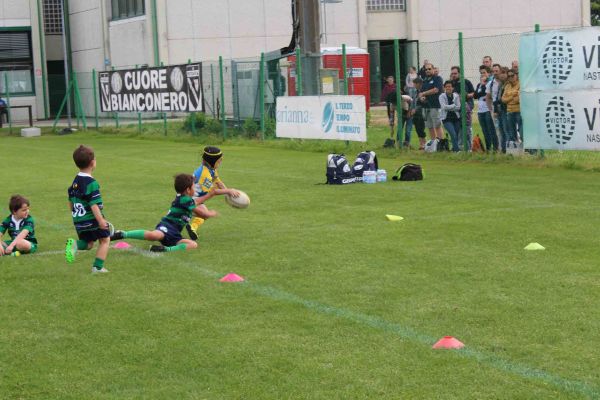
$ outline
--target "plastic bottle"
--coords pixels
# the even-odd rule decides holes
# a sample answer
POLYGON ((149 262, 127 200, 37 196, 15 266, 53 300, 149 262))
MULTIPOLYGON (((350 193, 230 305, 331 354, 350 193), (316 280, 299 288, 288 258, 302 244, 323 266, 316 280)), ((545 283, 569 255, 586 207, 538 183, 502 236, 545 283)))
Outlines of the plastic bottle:
POLYGON ((363 183, 372 184, 376 183, 376 171, 364 171, 363 176, 363 183))
POLYGON ((378 169, 376 175, 376 181, 379 182, 386 182, 387 180, 387 173, 385 169, 378 169))

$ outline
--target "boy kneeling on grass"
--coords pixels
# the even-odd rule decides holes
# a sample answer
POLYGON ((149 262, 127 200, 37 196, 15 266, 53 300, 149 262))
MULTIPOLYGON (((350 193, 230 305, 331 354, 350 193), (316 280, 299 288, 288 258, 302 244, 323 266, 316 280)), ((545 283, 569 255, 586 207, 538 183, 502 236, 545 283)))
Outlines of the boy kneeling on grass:
POLYGON ((35 238, 33 217, 29 213, 30 202, 26 198, 20 195, 13 195, 9 201, 9 209, 11 214, 0 224, 0 256, 7 255, 17 256, 23 253, 34 253, 37 249, 37 239, 35 238), (1 239, 6 231, 11 240, 3 241, 1 239))
POLYGON ((167 252, 197 248, 197 243, 189 239, 183 239, 181 235, 181 231, 190 221, 193 215, 201 215, 204 210, 198 205, 216 195, 223 194, 218 191, 212 191, 203 196, 196 199, 192 198, 194 194, 194 176, 187 174, 180 174, 175 177, 174 187, 177 193, 176 199, 172 202, 169 212, 161 220, 153 231, 145 230, 117 231, 111 236, 111 240, 130 239, 135 239, 151 241, 159 241, 162 245, 152 245, 149 251, 156 252, 167 252))

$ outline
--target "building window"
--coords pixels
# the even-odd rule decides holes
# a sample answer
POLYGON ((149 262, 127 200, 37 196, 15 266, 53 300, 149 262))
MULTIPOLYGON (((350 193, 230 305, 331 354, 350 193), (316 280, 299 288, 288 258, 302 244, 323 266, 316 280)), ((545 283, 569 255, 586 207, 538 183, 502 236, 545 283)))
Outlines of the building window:
POLYGON ((145 15, 145 0, 112 0, 112 19, 115 20, 129 18, 138 16, 145 15))
POLYGON ((370 12, 401 11, 406 11, 406 0, 366 0, 367 6, 367 11, 370 12))
POLYGON ((0 94, 6 95, 5 79, 8 78, 8 87, 10 95, 34 94, 33 79, 33 61, 31 39, 31 34, 30 30, 23 30, 19 31, 11 30, 0 30, 0 94))
POLYGON ((56 34, 60 35, 63 33, 62 18, 62 0, 44 0, 43 6, 44 10, 44 27, 46 35, 52 35, 56 34))

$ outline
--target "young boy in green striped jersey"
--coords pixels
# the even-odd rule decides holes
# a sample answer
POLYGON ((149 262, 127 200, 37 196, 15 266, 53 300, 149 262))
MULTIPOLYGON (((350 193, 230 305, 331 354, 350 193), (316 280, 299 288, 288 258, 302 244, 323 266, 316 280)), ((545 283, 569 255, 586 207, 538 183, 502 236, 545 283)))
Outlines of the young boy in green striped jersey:
POLYGON ((109 224, 105 219, 103 213, 103 204, 98 183, 91 175, 97 165, 93 149, 82 144, 73 152, 73 158, 76 165, 80 170, 68 189, 69 207, 72 215, 73 221, 79 240, 75 240, 71 238, 67 240, 65 252, 66 260, 70 263, 74 261, 77 250, 89 250, 93 247, 95 240, 99 243, 92 269, 92 273, 103 273, 110 272, 103 266, 109 250, 110 238, 109 224))
POLYGON ((0 255, 8 255, 17 256, 21 254, 31 253, 35 253, 37 249, 37 240, 35 236, 34 223, 34 219, 29 213, 30 201, 21 195, 13 195, 9 201, 9 209, 11 213, 0 225, 0 255), (3 241, 1 239, 6 231, 11 240, 3 241))
POLYGON ((197 248, 197 243, 189 239, 183 239, 181 235, 181 231, 189 222, 193 215, 198 215, 203 212, 198 205, 216 195, 223 194, 218 191, 212 191, 196 199, 193 198, 194 192, 194 176, 187 174, 180 174, 175 177, 174 187, 177 194, 171 205, 169 211, 156 226, 154 230, 145 230, 117 231, 111 236, 111 240, 130 239, 135 239, 151 241, 159 241, 162 245, 152 245, 149 251, 158 252, 169 252, 183 250, 189 250, 197 248))

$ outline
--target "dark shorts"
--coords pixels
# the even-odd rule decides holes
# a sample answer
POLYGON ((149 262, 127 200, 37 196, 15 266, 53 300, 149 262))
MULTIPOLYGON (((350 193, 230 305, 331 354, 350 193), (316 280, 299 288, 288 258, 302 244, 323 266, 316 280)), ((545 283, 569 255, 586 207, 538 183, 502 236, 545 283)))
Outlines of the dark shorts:
POLYGON ((98 240, 99 239, 110 237, 110 232, 109 230, 99 229, 94 229, 96 230, 82 231, 77 231, 78 237, 81 240, 83 240, 89 243, 89 242, 93 242, 98 240))
POLYGON ((164 246, 169 247, 177 245, 178 242, 183 239, 180 230, 174 225, 164 221, 160 221, 157 225, 155 229, 160 231, 164 234, 164 238, 159 242, 164 246))

